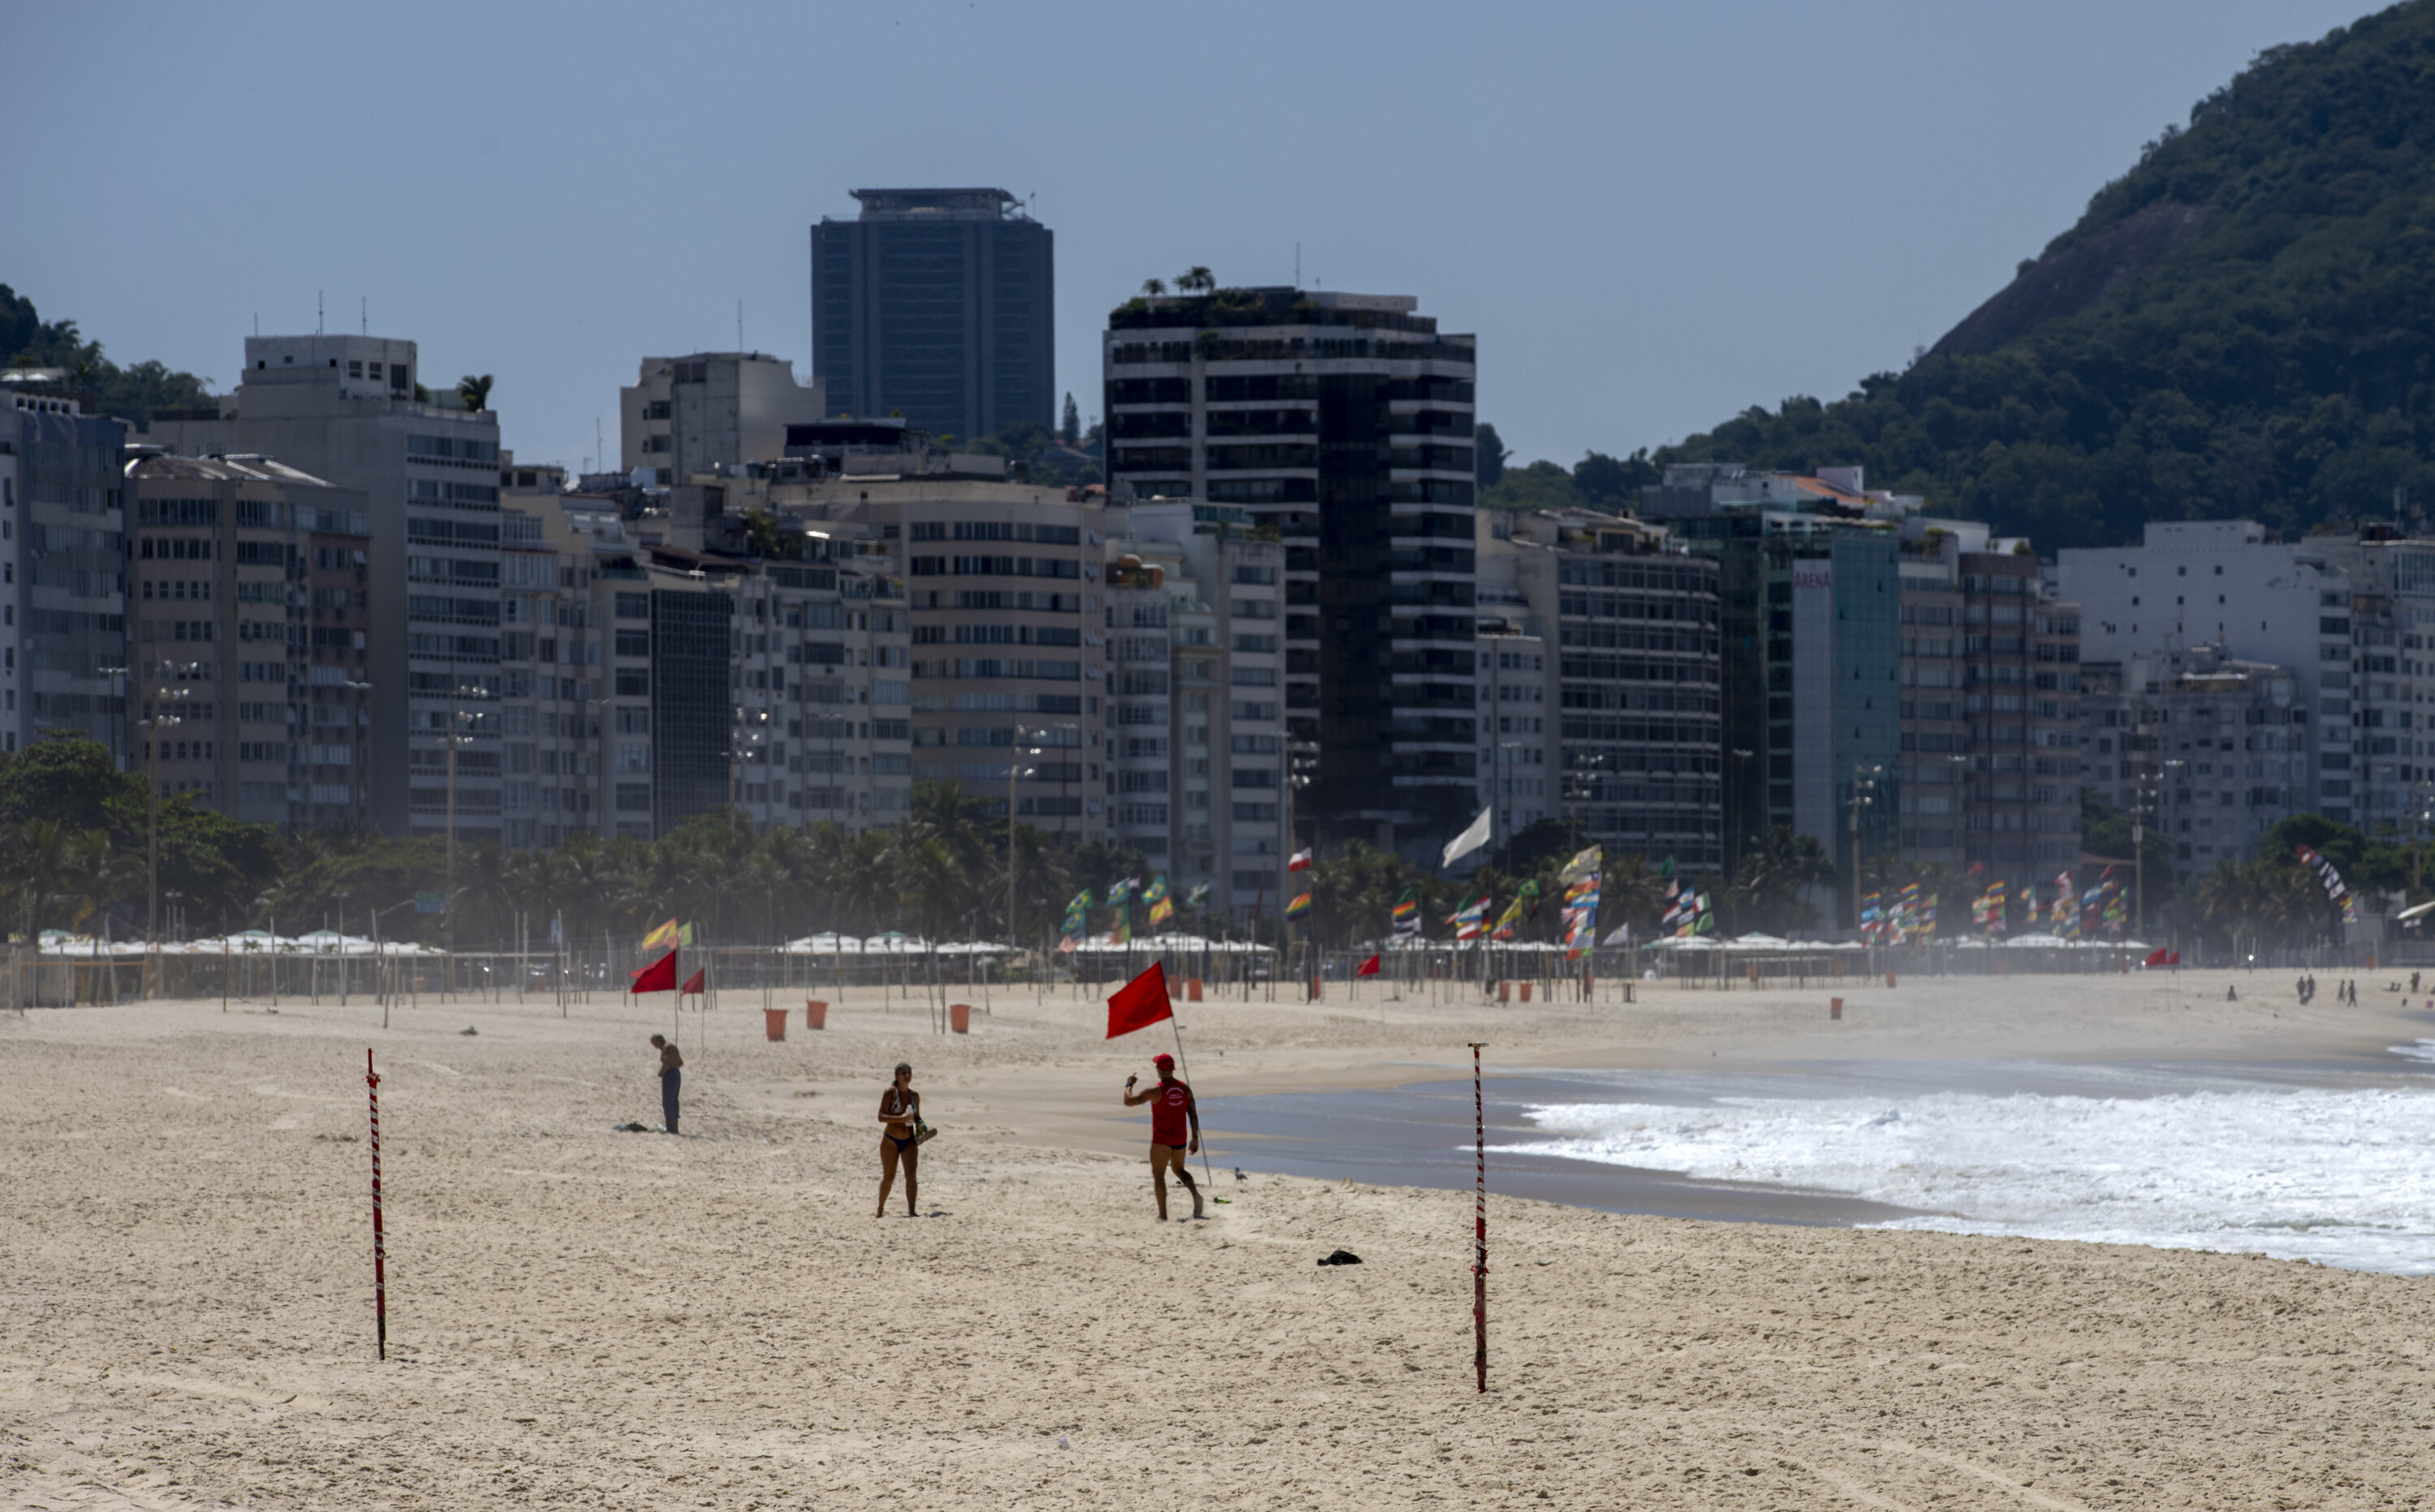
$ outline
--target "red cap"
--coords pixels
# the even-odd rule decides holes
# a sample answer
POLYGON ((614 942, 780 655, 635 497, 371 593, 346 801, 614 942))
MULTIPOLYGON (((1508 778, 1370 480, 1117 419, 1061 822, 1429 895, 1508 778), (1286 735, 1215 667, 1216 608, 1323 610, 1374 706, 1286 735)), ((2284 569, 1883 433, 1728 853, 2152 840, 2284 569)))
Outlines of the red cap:
POLYGON ((1175 1063, 1173 1056, 1162 1053, 1153 1057, 1153 1064, 1163 1070, 1171 1069, 1175 1063))

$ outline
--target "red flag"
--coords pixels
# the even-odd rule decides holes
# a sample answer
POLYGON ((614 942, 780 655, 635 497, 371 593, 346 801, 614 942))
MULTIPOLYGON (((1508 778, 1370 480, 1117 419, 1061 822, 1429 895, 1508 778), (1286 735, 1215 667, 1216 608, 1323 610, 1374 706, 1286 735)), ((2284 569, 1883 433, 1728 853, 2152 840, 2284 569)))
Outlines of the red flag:
POLYGON ((697 971, 683 985, 680 990, 680 995, 701 995, 705 992, 704 983, 706 968, 697 971))
POLYGON ((2146 957, 2143 964, 2150 968, 2159 968, 2169 964, 2168 952, 2163 948, 2158 948, 2146 957))
POLYGON ((674 990, 676 987, 677 951, 671 950, 657 962, 631 973, 632 984, 629 993, 635 994, 674 990))
POLYGON ((1113 1039, 1171 1018, 1172 1007, 1163 970, 1163 963, 1154 963, 1108 1000, 1109 1016, 1106 1039, 1113 1039))
POLYGON ((1356 977, 1368 977, 1379 974, 1381 965, 1380 956, 1374 954, 1359 966, 1356 973, 1356 977))
POLYGON ((2174 951, 2168 956, 2166 964, 2171 967, 2178 967, 2181 963, 2181 953, 2174 951))

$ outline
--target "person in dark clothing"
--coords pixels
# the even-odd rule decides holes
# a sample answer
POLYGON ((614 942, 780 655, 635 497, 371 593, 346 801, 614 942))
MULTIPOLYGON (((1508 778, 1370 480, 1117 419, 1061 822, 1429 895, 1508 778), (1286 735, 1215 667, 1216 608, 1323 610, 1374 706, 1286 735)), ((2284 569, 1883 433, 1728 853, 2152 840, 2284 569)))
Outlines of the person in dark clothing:
POLYGON ((660 1051, 660 1074, 665 1132, 670 1135, 679 1134, 679 1111, 682 1059, 678 1048, 662 1035, 653 1034, 648 1041, 660 1051))
POLYGON ((904 1178, 907 1216, 918 1216, 917 1182, 921 1138, 920 1093, 911 1088, 912 1069, 907 1062, 896 1065, 890 1086, 884 1091, 877 1113, 884 1131, 881 1148, 882 1177, 874 1217, 884 1217, 889 1194, 901 1165, 904 1178))

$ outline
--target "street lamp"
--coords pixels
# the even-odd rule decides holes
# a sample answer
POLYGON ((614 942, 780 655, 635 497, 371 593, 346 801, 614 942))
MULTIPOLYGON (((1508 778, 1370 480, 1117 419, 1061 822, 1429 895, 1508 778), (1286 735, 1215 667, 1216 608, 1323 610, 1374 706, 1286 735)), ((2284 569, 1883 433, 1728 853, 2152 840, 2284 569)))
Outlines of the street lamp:
POLYGON ((1852 858, 1851 914, 1856 936, 1860 927, 1860 883, 1861 809, 1874 802, 1877 780, 1885 771, 1883 765, 1855 763, 1851 804, 1851 847, 1852 858))

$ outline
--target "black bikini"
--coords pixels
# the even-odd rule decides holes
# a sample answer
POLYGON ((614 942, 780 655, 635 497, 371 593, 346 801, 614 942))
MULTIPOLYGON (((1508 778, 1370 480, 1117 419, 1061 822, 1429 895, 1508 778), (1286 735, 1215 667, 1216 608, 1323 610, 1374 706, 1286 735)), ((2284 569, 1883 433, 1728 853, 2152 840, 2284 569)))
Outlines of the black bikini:
MULTIPOLYGON (((918 1143, 919 1133, 900 1138, 883 1130, 883 1137, 895 1145, 900 1154, 918 1143)), ((897 1101, 899 1112, 907 1110, 906 1100, 900 1097, 897 1101)), ((914 1103, 908 1117, 918 1117, 918 1103, 914 1103)))

